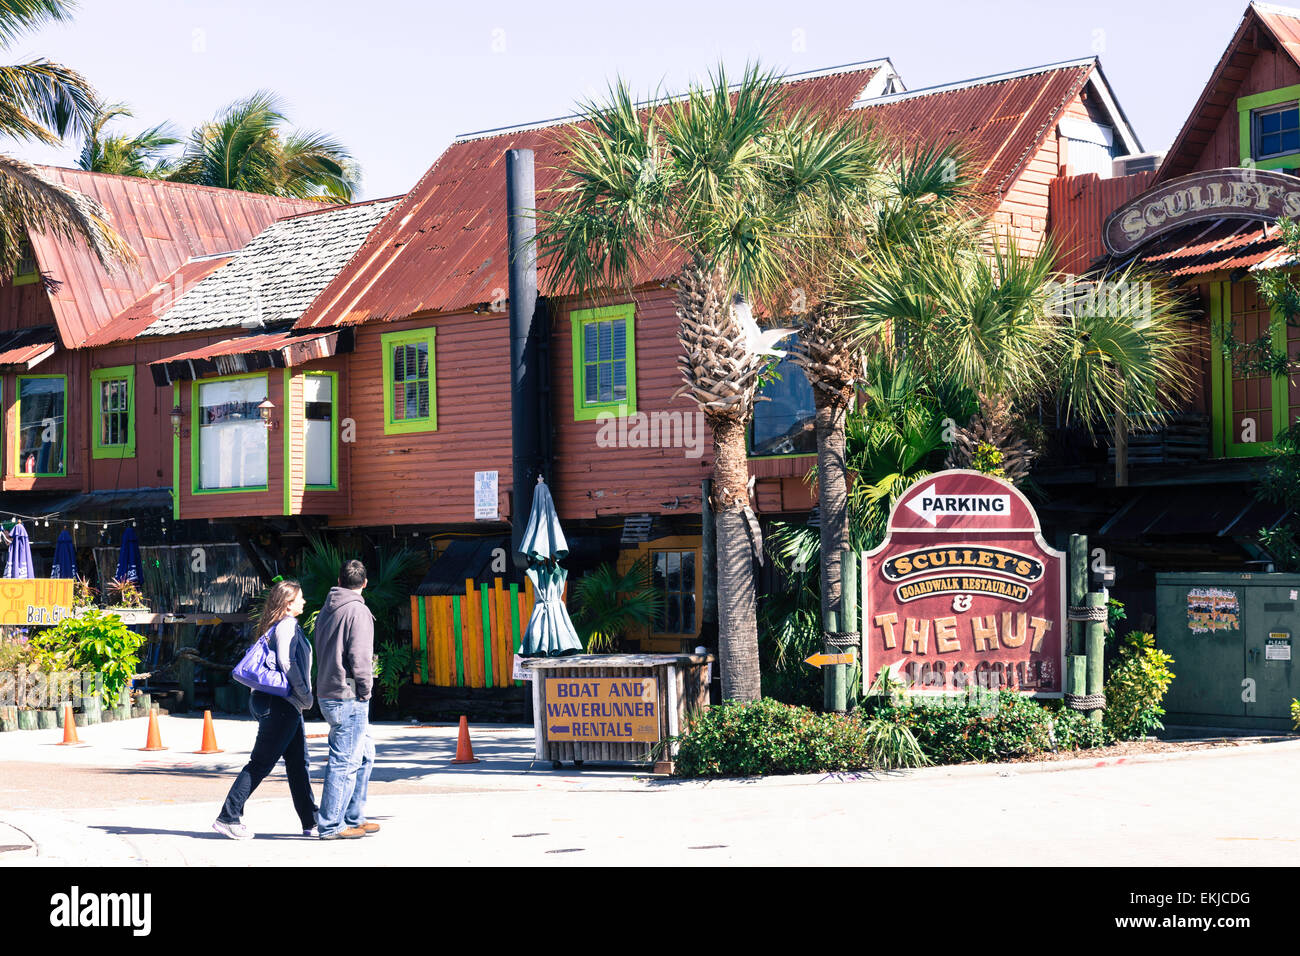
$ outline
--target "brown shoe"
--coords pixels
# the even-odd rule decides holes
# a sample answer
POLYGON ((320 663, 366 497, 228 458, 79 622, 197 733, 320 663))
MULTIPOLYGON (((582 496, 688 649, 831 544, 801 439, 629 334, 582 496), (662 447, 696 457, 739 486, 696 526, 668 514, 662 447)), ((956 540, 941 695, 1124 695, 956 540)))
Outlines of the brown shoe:
POLYGON ((364 837, 367 831, 359 826, 355 828, 346 828, 333 833, 320 836, 319 839, 325 840, 342 839, 354 839, 364 837))
POLYGON ((379 824, 371 822, 367 822, 362 824, 360 828, 367 834, 371 834, 377 832, 381 829, 379 824))

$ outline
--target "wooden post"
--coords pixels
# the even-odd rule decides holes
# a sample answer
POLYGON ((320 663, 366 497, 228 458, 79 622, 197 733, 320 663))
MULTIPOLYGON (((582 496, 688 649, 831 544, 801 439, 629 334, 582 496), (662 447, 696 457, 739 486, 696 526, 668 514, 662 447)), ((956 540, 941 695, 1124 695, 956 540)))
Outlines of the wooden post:
POLYGON ((1087 657, 1083 655, 1071 655, 1066 658, 1067 672, 1066 692, 1072 696, 1080 697, 1086 695, 1087 679, 1087 657))
MULTIPOLYGON (((1088 540, 1086 535, 1072 534, 1069 539, 1067 568, 1068 578, 1067 606, 1079 607, 1083 606, 1087 587, 1088 540)), ((1071 621, 1069 625, 1069 638, 1066 653, 1070 655, 1079 655, 1084 653, 1085 646, 1083 622, 1071 621)))
MULTIPOLYGON (((858 576, 857 553, 850 549, 845 549, 842 554, 841 573, 841 629, 846 632, 858 631, 858 576)), ((849 706, 848 692, 852 667, 847 665, 838 665, 834 668, 838 673, 836 685, 836 696, 837 704, 841 702, 843 706, 837 707, 837 712, 846 712, 849 706)), ((837 647, 836 652, 843 653, 849 648, 837 647)), ((853 652, 860 656, 862 648, 858 647, 853 652)))
MULTIPOLYGON (((1087 670, 1086 693, 1090 695, 1102 693, 1104 685, 1104 637, 1106 622, 1102 621, 1088 621, 1086 626, 1087 632, 1086 646, 1087 670)), ((1105 595, 1099 592, 1089 592, 1086 596, 1085 606, 1092 608, 1105 608, 1107 603, 1105 595)), ((1089 718, 1095 723, 1102 722, 1103 710, 1097 709, 1089 712, 1089 718)))

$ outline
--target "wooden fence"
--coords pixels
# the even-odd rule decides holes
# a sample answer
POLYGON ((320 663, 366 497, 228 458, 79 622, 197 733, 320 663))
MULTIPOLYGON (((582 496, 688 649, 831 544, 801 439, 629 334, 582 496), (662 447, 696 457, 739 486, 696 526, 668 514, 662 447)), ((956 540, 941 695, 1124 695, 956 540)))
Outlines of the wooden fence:
POLYGON ((505 585, 499 578, 478 587, 473 579, 466 579, 465 595, 411 596, 412 646, 417 653, 420 666, 414 682, 436 686, 481 688, 521 685, 522 681, 511 680, 514 654, 520 649, 522 636, 532 613, 535 597, 531 581, 526 579, 523 588, 516 584, 505 585))

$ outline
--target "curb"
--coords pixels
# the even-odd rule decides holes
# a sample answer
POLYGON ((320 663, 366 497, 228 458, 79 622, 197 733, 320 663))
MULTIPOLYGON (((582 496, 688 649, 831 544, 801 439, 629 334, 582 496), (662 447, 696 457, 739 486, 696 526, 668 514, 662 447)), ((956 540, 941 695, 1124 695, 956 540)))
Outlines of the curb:
POLYGON ((800 786, 873 782, 894 779, 921 779, 933 777, 958 777, 962 778, 1005 777, 1033 774, 1095 769, 1187 759, 1220 757, 1248 752, 1261 752, 1267 748, 1283 750, 1300 750, 1300 740, 1289 737, 1255 743, 1180 751, 1110 757, 1085 757, 1068 760, 961 764, 879 772, 859 771, 841 773, 695 779, 656 778, 649 780, 649 789, 685 788, 692 786, 719 787, 800 786))

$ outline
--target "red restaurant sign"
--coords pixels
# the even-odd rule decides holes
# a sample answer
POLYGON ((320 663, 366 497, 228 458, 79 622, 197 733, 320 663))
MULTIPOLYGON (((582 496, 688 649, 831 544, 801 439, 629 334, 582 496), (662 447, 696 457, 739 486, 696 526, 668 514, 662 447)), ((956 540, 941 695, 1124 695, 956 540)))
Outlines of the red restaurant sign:
POLYGON ((916 692, 960 692, 972 687, 1012 689, 1047 697, 1062 695, 1065 621, 1064 555, 1043 542, 1036 513, 1025 497, 1009 483, 972 471, 950 469, 918 482, 899 499, 891 514, 885 541, 865 557, 863 581, 866 632, 864 636, 864 672, 868 681, 887 666, 916 692))

